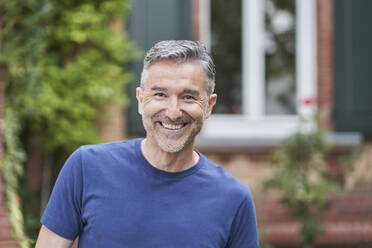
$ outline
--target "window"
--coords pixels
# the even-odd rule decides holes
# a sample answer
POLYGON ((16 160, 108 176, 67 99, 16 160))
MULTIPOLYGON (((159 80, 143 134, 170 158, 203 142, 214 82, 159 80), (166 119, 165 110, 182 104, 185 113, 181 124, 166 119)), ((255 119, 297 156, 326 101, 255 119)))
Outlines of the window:
POLYGON ((299 126, 301 119, 311 119, 317 108, 314 104, 304 104, 304 99, 315 99, 316 95, 316 0, 250 0, 234 1, 212 0, 199 0, 200 40, 206 44, 214 57, 217 68, 216 83, 216 91, 219 97, 214 113, 206 123, 201 134, 201 138, 270 139, 283 139, 296 130, 299 126))

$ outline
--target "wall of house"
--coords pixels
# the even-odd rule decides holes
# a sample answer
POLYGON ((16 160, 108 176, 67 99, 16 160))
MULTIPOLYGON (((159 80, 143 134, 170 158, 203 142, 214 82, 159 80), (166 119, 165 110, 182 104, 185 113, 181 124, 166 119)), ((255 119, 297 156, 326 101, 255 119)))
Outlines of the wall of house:
POLYGON ((317 34, 317 43, 318 47, 317 51, 318 63, 317 69, 318 73, 318 111, 321 125, 325 128, 329 130, 333 129, 332 113, 334 105, 334 78, 333 73, 334 67, 333 63, 334 53, 333 45, 334 29, 334 21, 333 0, 326 0, 324 1, 318 1, 317 8, 318 17, 317 34))
MULTIPOLYGON (((328 209, 321 218, 327 234, 316 241, 320 245, 339 247, 358 247, 372 244, 372 151, 372 145, 367 142, 359 147, 349 148, 336 147, 328 162, 330 171, 341 180, 345 180, 346 192, 330 197, 330 204, 328 209), (353 170, 349 171, 344 169, 345 158, 353 151, 354 155, 353 160, 353 170)), ((221 153, 222 148, 215 152, 208 148, 204 152, 210 159, 219 164, 249 187, 254 195, 255 199, 260 229, 265 240, 269 243, 284 247, 298 247, 300 242, 299 233, 299 225, 289 218, 286 209, 279 203, 279 193, 272 191, 263 191, 263 183, 270 178, 275 169, 270 160, 271 154, 275 149, 270 148, 257 151, 254 147, 245 151, 221 153)), ((317 0, 317 9, 317 38, 317 69, 318 73, 317 84, 318 94, 317 101, 320 125, 327 130, 334 131, 333 113, 335 100, 334 95, 335 88, 334 43, 334 0, 317 0)))

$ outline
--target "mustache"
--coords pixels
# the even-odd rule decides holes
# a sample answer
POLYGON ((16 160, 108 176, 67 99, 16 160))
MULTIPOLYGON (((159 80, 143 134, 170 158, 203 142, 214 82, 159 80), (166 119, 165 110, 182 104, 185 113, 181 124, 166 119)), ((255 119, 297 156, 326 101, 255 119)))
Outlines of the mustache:
POLYGON ((190 116, 188 114, 184 114, 176 119, 174 120, 173 120, 167 116, 163 114, 159 113, 152 117, 152 121, 157 122, 164 122, 173 124, 182 123, 189 123, 194 121, 194 119, 190 116))

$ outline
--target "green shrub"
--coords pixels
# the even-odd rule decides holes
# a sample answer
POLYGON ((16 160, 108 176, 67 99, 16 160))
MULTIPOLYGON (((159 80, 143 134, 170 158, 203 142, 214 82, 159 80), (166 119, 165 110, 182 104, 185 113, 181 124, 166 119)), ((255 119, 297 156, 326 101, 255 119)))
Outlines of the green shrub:
POLYGON ((311 246, 318 235, 322 234, 323 228, 319 222, 319 218, 326 206, 326 199, 329 194, 338 191, 340 187, 336 182, 330 179, 327 169, 327 156, 333 147, 325 142, 324 134, 322 130, 318 129, 309 133, 297 132, 286 141, 283 147, 273 154, 273 163, 277 166, 277 170, 271 179, 266 182, 265 186, 268 188, 274 188, 279 190, 282 196, 281 201, 288 209, 289 215, 301 224, 301 238, 304 246, 311 246))

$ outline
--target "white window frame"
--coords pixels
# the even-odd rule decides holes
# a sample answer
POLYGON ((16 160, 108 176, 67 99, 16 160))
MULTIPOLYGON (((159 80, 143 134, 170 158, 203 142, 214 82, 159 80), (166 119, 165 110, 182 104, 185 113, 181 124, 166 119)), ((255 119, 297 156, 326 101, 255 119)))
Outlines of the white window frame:
MULTIPOLYGON (((296 0, 296 77, 296 91, 297 115, 265 115, 265 65, 264 32, 265 27, 264 20, 264 1, 260 0, 242 0, 242 69, 242 95, 242 114, 238 115, 222 114, 213 114, 206 123, 200 135, 203 138, 256 139, 284 139, 301 127, 306 128, 311 128, 312 124, 310 120, 312 120, 317 108, 315 104, 303 104, 303 99, 310 98, 316 99, 317 95, 317 55, 316 0, 296 0), (302 120, 307 120, 309 125, 300 125, 302 120)), ((210 14, 210 0, 199 0, 200 40, 210 48, 211 35, 210 14)))

